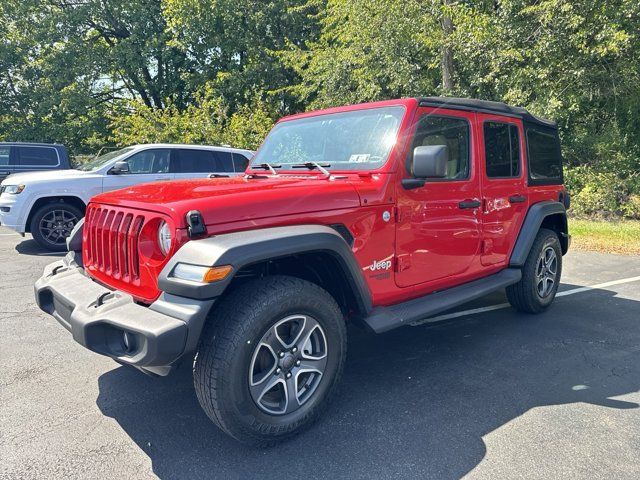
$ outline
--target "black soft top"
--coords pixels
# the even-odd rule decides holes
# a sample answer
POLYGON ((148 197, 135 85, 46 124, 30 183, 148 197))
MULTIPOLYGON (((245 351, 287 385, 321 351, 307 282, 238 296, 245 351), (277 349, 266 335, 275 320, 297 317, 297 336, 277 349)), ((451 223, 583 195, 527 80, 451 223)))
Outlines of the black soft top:
POLYGON ((522 107, 514 107, 501 102, 474 99, 450 97, 423 97, 418 99, 420 106, 429 106, 471 111, 478 111, 488 113, 493 113, 520 118, 527 123, 542 126, 548 128, 557 129, 557 124, 552 121, 535 116, 522 107))

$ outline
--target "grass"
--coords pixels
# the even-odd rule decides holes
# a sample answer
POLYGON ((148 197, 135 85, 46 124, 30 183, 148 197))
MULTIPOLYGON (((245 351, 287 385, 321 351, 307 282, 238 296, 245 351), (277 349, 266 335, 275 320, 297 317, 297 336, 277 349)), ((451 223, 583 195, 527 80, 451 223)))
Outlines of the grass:
POLYGON ((616 221, 590 220, 571 218, 569 220, 569 230, 572 237, 572 242, 571 249, 630 255, 640 255, 640 221, 616 221))

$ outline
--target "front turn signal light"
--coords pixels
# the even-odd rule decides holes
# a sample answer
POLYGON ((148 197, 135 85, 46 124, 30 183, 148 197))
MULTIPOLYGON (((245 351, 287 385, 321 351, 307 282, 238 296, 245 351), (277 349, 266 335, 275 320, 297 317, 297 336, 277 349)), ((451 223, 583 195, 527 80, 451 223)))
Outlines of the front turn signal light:
POLYGON ((229 264, 224 266, 214 267, 209 268, 205 275, 204 274, 203 282, 210 283, 222 280, 228 276, 232 272, 232 268, 229 264))
POLYGON ((229 265, 209 267, 200 265, 195 265, 183 263, 178 263, 174 268, 171 274, 172 277, 184 280, 203 283, 211 283, 222 280, 230 274, 233 268, 229 265))

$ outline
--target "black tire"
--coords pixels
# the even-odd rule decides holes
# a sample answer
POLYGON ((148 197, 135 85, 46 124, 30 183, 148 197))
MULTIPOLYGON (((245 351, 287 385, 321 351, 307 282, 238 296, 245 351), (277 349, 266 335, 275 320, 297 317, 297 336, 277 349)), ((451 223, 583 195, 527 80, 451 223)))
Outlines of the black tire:
POLYGON ((37 210, 31 218, 30 227, 30 231, 35 241, 42 247, 50 251, 67 251, 66 239, 75 225, 84 215, 79 209, 68 203, 59 201, 45 204, 37 210), (54 222, 47 222, 46 218, 51 218, 54 222))
MULTIPOLYGON (((295 435, 313 423, 322 413, 335 391, 341 377, 346 356, 346 327, 343 314, 331 295, 317 285, 298 278, 283 276, 273 276, 250 281, 228 295, 215 309, 203 332, 193 366, 194 385, 199 402, 210 419, 225 432, 243 443, 260 446, 266 446, 295 435), (296 409, 290 413, 272 414, 262 410, 266 407, 254 400, 250 385, 258 354, 270 357, 269 351, 265 349, 264 340, 282 321, 299 316, 315 321, 320 327, 307 335, 320 335, 325 339, 324 370, 316 380, 313 374, 304 374, 303 367, 288 367, 283 363, 286 359, 278 359, 278 352, 274 352, 275 366, 265 374, 265 382, 283 381, 282 394, 287 390, 288 381, 282 377, 290 371, 295 375, 296 409), (315 379, 307 383, 314 386, 301 406, 297 395, 299 375, 306 375, 315 379), (282 372, 276 373, 275 367, 282 367, 282 372)), ((309 352, 308 348, 299 348, 298 355, 309 352)), ((282 345, 280 336, 276 342, 271 335, 274 344, 282 345)), ((306 377, 300 381, 304 389, 307 382, 306 377)), ((295 359, 288 349, 286 355, 295 359)), ((299 336, 303 336, 301 326, 299 336)), ((272 394, 277 394, 280 386, 272 394)))
POLYGON ((560 282, 562 269, 562 252, 558 236, 554 231, 542 228, 538 233, 522 270, 522 277, 520 281, 506 288, 507 298, 511 305, 519 311, 529 313, 541 313, 550 306, 554 299, 560 282), (542 271, 544 277, 541 281, 541 262, 546 264, 552 254, 555 258, 555 268, 542 271), (548 283, 547 277, 553 277, 553 284, 548 283), (543 253, 548 254, 544 261, 541 257, 543 253), (551 269, 555 272, 552 276, 551 269), (545 286, 541 286, 543 282, 545 286))

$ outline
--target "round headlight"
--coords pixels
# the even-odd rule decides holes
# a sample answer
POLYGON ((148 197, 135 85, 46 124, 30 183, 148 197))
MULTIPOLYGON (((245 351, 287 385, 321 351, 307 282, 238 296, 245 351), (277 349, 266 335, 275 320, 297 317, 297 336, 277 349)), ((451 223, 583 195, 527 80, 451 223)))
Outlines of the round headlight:
POLYGON ((172 239, 172 234, 169 226, 166 222, 162 221, 158 230, 158 242, 161 250, 164 255, 167 255, 171 247, 172 239))

